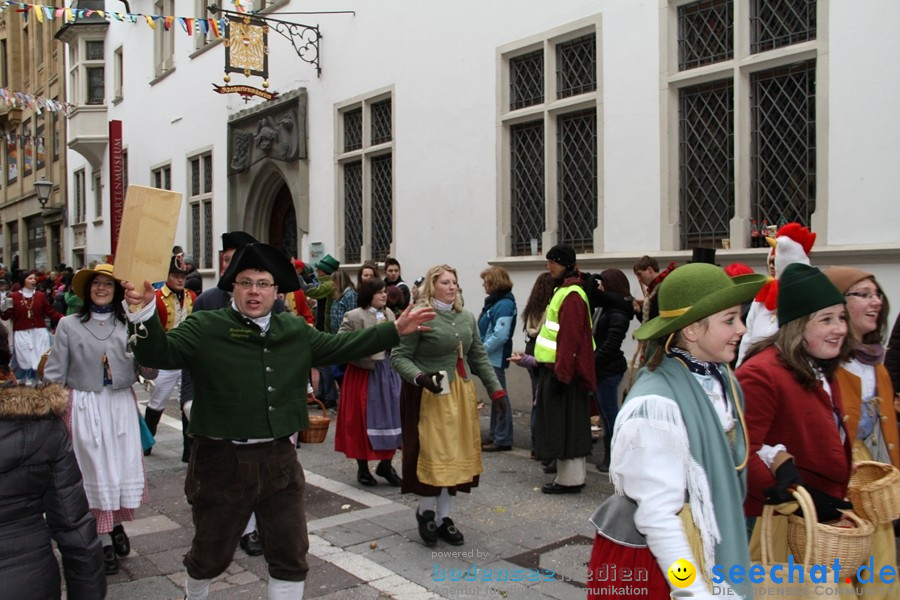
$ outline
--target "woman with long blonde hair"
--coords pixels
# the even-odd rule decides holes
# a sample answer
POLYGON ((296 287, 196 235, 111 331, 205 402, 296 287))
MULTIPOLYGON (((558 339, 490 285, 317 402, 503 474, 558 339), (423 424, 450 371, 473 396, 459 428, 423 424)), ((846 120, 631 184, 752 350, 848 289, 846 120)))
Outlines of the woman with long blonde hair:
POLYGON ((477 486, 482 472, 480 428, 476 406, 476 393, 472 375, 479 376, 496 404, 506 398, 479 337, 475 316, 462 307, 456 269, 447 265, 437 265, 427 271, 418 304, 435 308, 437 314, 428 327, 404 338, 392 353, 391 364, 404 380, 401 392, 401 415, 403 434, 403 493, 414 493, 421 497, 416 516, 420 535, 427 546, 434 546, 439 538, 452 545, 462 545, 465 539, 450 517, 451 499, 458 491, 467 492, 477 486))

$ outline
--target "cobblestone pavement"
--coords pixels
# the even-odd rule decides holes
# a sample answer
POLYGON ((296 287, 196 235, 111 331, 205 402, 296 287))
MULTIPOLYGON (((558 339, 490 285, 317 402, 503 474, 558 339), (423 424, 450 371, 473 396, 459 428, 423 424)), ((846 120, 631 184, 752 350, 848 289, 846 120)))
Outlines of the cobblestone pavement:
MULTIPOLYGON (((433 598, 585 599, 586 566, 594 533, 587 519, 600 501, 613 491, 607 479, 589 464, 587 488, 578 495, 549 496, 540 493, 540 484, 552 480, 530 456, 528 414, 516 413, 514 451, 482 455, 485 469, 479 488, 453 499, 452 517, 465 536, 465 544, 456 548, 441 542, 432 549, 421 544, 414 514, 417 500, 380 481, 377 487, 365 488, 356 482, 356 463, 333 450, 334 421, 324 444, 303 444, 297 453, 307 475, 306 504, 310 536, 309 571, 305 597, 325 600, 394 598, 406 600, 429 600, 433 598), (535 569, 552 570, 554 575, 538 574, 535 569)), ((173 399, 162 421, 152 455, 146 459, 150 499, 126 528, 132 541, 132 554, 120 562, 120 573, 109 578, 109 599, 157 600, 182 598, 185 573, 182 561, 193 534, 190 510, 183 493, 185 466, 181 462, 181 422, 173 399)), ((263 557, 250 557, 238 548, 231 567, 211 585, 211 600, 266 598, 267 569, 263 557)), ((481 409, 482 431, 487 429, 489 408, 481 409)), ((597 444, 591 463, 602 457, 602 445, 597 444)), ((143 404, 148 396, 140 389, 139 398, 143 404)), ((399 469, 400 455, 393 460, 399 469)))

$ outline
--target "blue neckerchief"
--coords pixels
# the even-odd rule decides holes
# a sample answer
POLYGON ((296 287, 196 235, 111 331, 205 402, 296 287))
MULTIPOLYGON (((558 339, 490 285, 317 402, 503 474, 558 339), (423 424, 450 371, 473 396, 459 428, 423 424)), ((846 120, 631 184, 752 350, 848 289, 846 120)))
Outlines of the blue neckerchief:
MULTIPOLYGON (((716 363, 703 361, 699 360, 687 351, 681 348, 672 345, 667 352, 667 357, 678 357, 682 359, 689 370, 694 373, 704 376, 715 378, 721 386, 723 393, 726 389, 726 383, 716 363)), ((725 394, 726 401, 727 403, 727 394, 725 394)))

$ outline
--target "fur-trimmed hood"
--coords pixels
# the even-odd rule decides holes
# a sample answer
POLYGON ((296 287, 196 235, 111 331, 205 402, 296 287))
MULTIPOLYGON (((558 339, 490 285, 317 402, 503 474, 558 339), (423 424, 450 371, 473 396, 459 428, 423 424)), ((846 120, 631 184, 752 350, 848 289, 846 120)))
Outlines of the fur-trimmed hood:
POLYGON ((12 385, 0 387, 0 419, 6 419, 10 420, 44 418, 52 415, 63 417, 67 408, 68 394, 65 388, 58 384, 49 384, 39 387, 29 387, 22 385, 12 385))

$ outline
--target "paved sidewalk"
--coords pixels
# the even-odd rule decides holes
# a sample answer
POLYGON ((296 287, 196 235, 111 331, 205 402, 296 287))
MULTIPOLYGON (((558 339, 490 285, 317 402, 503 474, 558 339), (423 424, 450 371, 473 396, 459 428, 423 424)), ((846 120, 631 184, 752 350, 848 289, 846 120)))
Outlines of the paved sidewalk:
MULTIPOLYGON (((304 444, 297 452, 307 478, 307 515, 310 534, 310 568, 305 597, 325 600, 394 598, 406 600, 429 600, 433 598, 585 599, 586 568, 593 532, 586 518, 612 490, 608 480, 589 465, 587 488, 579 495, 547 496, 540 492, 541 483, 552 480, 529 455, 528 415, 516 414, 516 450, 483 455, 485 471, 477 490, 454 497, 452 515, 467 541, 457 548, 441 542, 434 548, 426 548, 419 539, 414 512, 417 499, 386 485, 380 478, 378 487, 366 488, 356 482, 356 463, 333 451, 334 421, 325 444, 304 444)), ((183 598, 184 569, 181 563, 193 533, 189 506, 183 495, 185 467, 181 462, 181 425, 173 399, 160 427, 157 444, 147 462, 150 501, 126 527, 132 541, 132 555, 120 561, 120 573, 109 578, 109 599, 156 600, 183 598)), ((267 572, 263 557, 250 557, 238 548, 230 569, 212 584, 210 599, 265 599, 267 572)), ((482 429, 487 429, 488 409, 481 409, 482 429)), ((596 459, 602 458, 602 447, 595 446, 596 459)), ((147 400, 143 389, 138 397, 147 400)), ((400 456, 393 461, 399 469, 400 456)))

